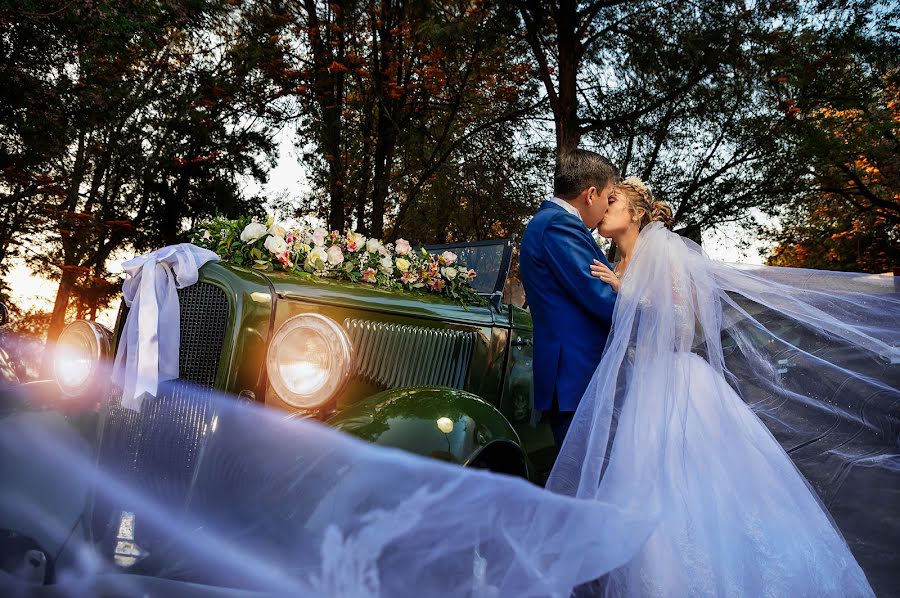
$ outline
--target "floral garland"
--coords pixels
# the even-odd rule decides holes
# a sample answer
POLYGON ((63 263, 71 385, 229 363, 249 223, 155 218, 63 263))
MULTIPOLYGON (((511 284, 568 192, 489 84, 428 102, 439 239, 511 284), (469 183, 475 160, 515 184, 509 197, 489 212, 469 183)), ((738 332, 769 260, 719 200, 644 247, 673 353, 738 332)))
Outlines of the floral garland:
POLYGON ((465 306, 485 302, 470 284, 477 273, 459 262, 457 255, 449 251, 436 255, 428 253, 425 249, 414 250, 408 241, 399 238, 395 244, 386 244, 355 232, 343 233, 316 228, 278 223, 272 216, 264 224, 248 217, 232 220, 216 217, 200 225, 191 240, 194 244, 214 251, 226 262, 263 271, 281 270, 308 277, 315 276, 338 278, 387 288, 426 291, 450 297, 465 306))

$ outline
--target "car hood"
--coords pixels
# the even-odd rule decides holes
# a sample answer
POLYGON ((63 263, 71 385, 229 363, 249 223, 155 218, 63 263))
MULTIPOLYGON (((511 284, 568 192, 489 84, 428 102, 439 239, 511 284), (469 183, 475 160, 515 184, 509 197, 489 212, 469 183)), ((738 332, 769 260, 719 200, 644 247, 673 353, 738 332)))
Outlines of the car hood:
POLYGON ((455 321, 479 325, 509 325, 509 313, 505 310, 500 313, 488 306, 472 306, 464 307, 454 300, 423 292, 414 292, 381 288, 366 284, 319 277, 304 277, 285 272, 257 272, 269 281, 280 299, 297 300, 330 305, 339 305, 355 309, 401 314, 407 316, 446 321, 455 321))

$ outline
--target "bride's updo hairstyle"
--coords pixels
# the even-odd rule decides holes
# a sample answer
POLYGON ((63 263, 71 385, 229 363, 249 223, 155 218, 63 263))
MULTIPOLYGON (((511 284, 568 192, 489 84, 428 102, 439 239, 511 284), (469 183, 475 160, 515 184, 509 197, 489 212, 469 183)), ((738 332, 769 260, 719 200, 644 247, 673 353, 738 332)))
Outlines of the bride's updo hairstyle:
POLYGON ((638 229, 642 229, 651 222, 656 221, 662 222, 665 227, 671 229, 674 223, 673 212, 668 204, 655 198, 645 183, 637 177, 632 176, 625 179, 616 186, 616 190, 621 192, 628 200, 631 213, 635 216, 639 215, 639 210, 643 210, 638 229))

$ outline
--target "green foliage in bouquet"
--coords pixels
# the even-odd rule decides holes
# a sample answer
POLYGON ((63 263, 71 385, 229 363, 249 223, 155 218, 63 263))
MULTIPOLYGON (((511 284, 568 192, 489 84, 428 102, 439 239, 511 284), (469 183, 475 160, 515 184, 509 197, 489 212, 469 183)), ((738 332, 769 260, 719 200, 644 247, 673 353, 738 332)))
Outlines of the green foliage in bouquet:
POLYGON ((399 238, 395 244, 385 244, 378 240, 353 232, 344 233, 299 225, 284 225, 271 217, 264 223, 245 217, 232 220, 216 217, 200 225, 191 240, 194 244, 214 251, 226 262, 263 271, 281 270, 309 277, 314 276, 336 278, 388 288, 435 293, 454 299, 464 306, 485 303, 471 285, 476 273, 459 261, 456 254, 446 251, 436 256, 423 249, 413 249, 407 241, 399 238))

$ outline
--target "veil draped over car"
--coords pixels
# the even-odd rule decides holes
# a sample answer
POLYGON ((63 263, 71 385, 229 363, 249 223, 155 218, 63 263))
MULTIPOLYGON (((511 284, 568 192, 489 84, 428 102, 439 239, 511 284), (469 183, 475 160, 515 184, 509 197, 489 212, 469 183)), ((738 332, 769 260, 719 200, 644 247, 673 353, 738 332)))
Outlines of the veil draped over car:
MULTIPOLYGON (((900 303, 892 278, 767 268, 739 268, 710 261, 699 247, 654 223, 643 230, 620 291, 605 355, 588 388, 546 490, 509 476, 462 468, 362 442, 310 420, 294 419, 227 397, 201 396, 213 415, 201 431, 207 438, 195 472, 189 504, 167 502, 162 492, 147 492, 148 484, 166 484, 165 477, 137 482, 125 471, 98 466, 91 442, 68 429, 64 417, 50 412, 8 413, 0 422, 0 449, 5 463, 26 463, 3 488, 0 509, 5 515, 36 531, 38 543, 57 553, 56 580, 76 593, 215 592, 215 587, 250 589, 278 594, 345 596, 568 596, 573 588, 622 569, 639 553, 665 518, 670 501, 690 499, 693 488, 674 491, 662 482, 689 459, 703 459, 713 477, 732 444, 760 442, 759 434, 722 436, 735 412, 715 403, 726 391, 737 392, 780 441, 828 507, 878 513, 889 508, 898 482, 898 379, 900 303), (103 545, 90 535, 100 504, 114 504, 122 525, 114 542, 103 545), (717 373, 696 395, 677 364, 687 359, 717 373), (697 401, 676 401, 675 396, 696 396, 697 401)), ((764 472, 747 465, 747 488, 735 487, 732 492, 761 493, 758 484, 787 473, 790 461, 764 472)), ((878 545, 890 531, 860 524, 861 540, 878 545)), ((822 546, 822 554, 842 549, 843 539, 840 544, 822 546)), ((702 486, 707 478, 680 480, 702 486)))

